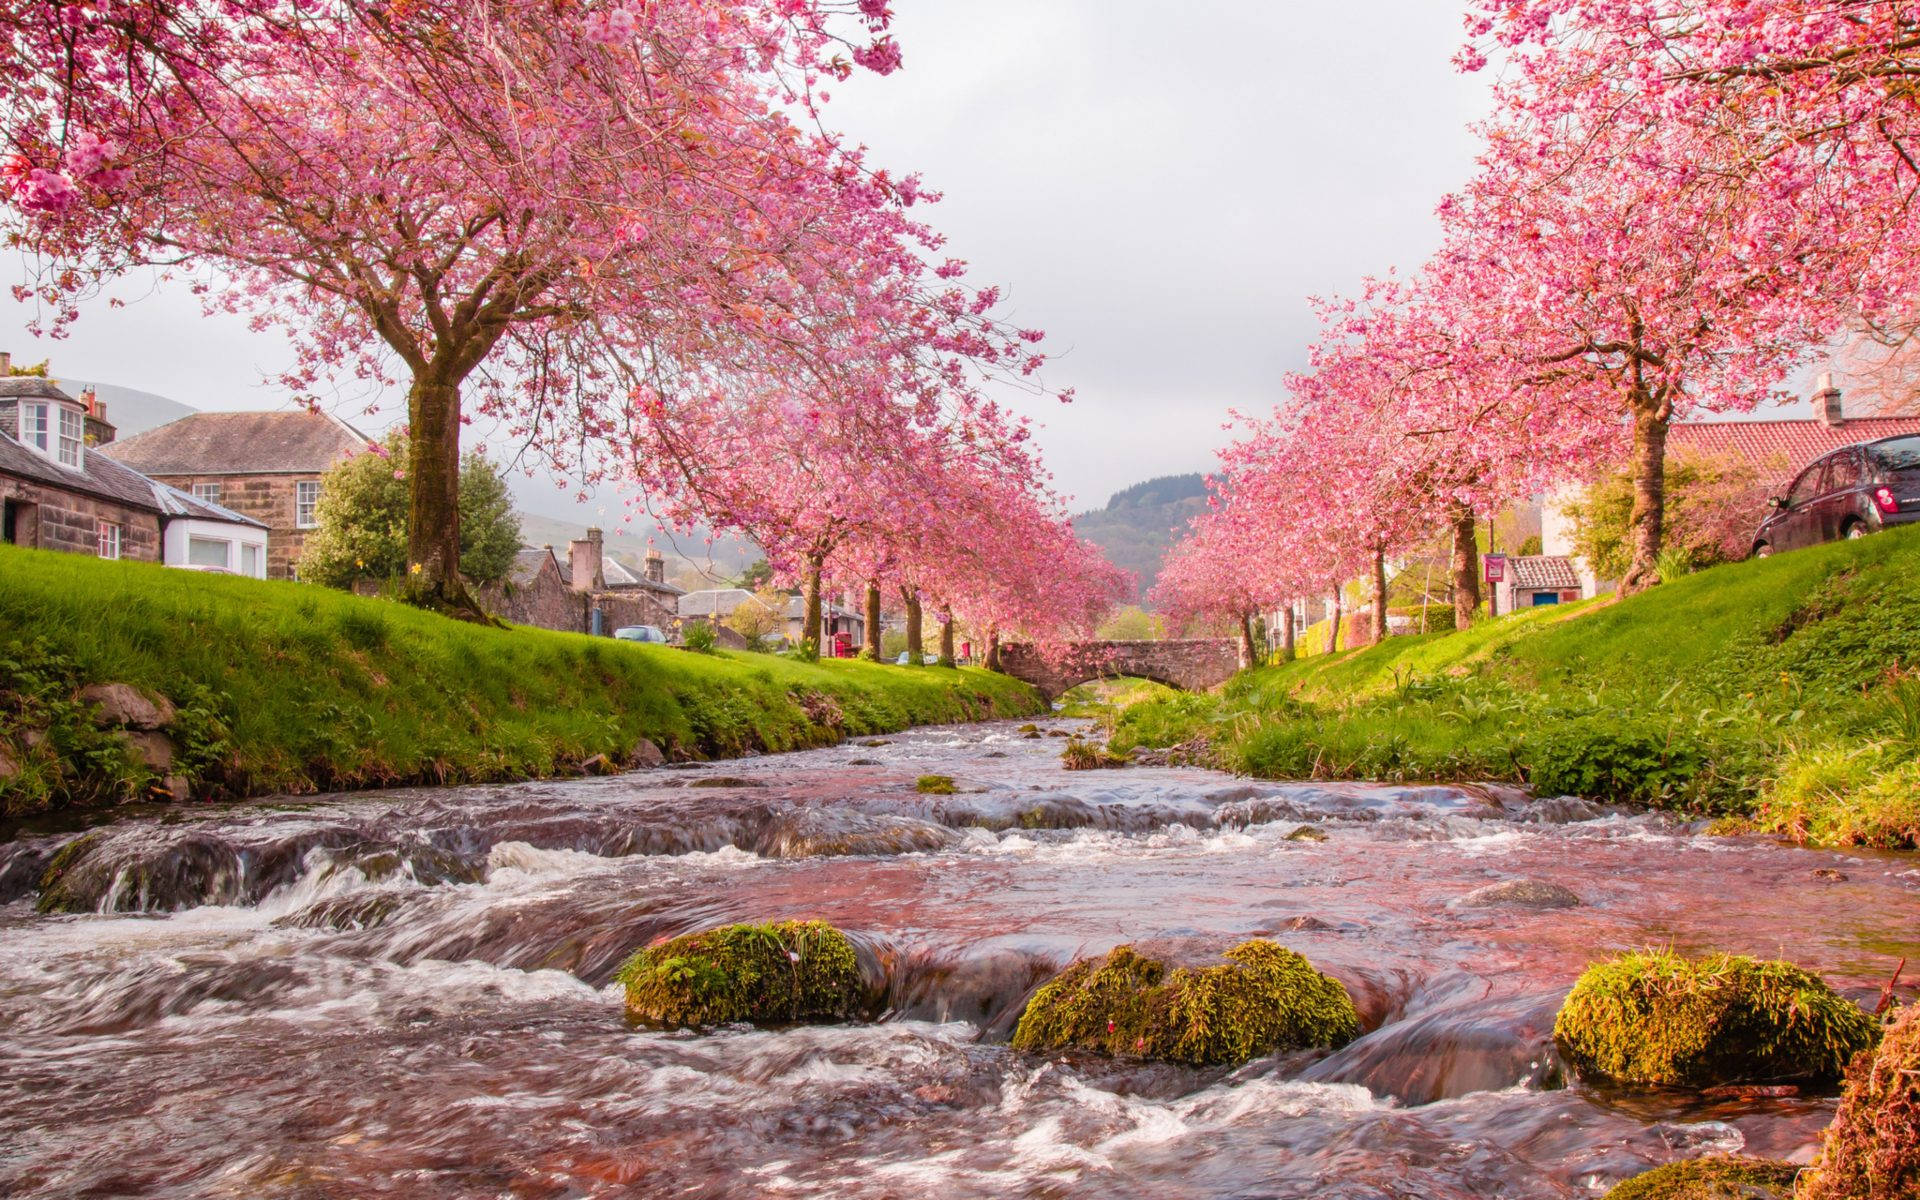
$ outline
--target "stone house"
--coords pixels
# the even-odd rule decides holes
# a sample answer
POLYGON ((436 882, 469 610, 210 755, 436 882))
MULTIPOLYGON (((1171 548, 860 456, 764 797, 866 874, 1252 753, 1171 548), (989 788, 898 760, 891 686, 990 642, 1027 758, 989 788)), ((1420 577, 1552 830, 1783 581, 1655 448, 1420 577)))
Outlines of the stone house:
POLYGON ((1505 558, 1504 578, 1494 585, 1499 613, 1506 614, 1526 608, 1576 601, 1589 594, 1581 578, 1574 559, 1569 555, 1511 555, 1505 558))
POLYGON ((637 576, 605 553, 601 531, 589 528, 587 537, 570 543, 568 562, 563 568, 552 547, 520 550, 505 582, 478 590, 480 602, 489 612, 514 623, 562 631, 609 634, 623 626, 654 625, 673 637, 679 626, 676 609, 683 590, 664 581, 664 557, 649 550, 643 575, 637 576))
POLYGON ((278 579, 294 578, 307 531, 316 525, 315 513, 325 472, 341 460, 369 448, 370 438, 330 414, 296 411, 196 413, 115 443, 110 453, 121 463, 195 497, 260 522, 269 529, 267 577, 278 579))
MULTIPOLYGON (((750 591, 740 588, 720 588, 688 592, 680 598, 679 615, 682 621, 702 621, 720 627, 743 604, 761 605, 762 601, 750 591)), ((848 654, 856 654, 862 646, 865 627, 864 616, 849 608, 823 597, 822 612, 822 635, 818 641, 823 653, 830 653, 837 639, 843 639, 849 648, 848 654)), ((805 602, 803 596, 789 595, 779 615, 778 627, 787 643, 797 645, 804 638, 805 602)))
POLYGON ((258 522, 154 481, 101 452, 116 436, 103 408, 89 391, 73 397, 48 378, 12 375, 10 356, 0 352, 0 539, 21 546, 262 576, 268 554, 268 530, 258 522))

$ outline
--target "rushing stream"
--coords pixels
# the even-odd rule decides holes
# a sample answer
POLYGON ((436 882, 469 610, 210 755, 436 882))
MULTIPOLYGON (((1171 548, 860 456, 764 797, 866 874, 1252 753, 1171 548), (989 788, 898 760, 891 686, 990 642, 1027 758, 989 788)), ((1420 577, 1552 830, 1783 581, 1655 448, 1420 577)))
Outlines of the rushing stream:
POLYGON ((1806 1159, 1833 1108, 1831 1096, 1710 1100, 1566 1086, 1548 1038, 1560 997, 1592 956, 1651 944, 1789 957, 1870 1002, 1902 954, 1920 961, 1920 860, 1797 851, 1766 840, 1700 838, 1672 820, 1494 789, 1253 783, 1188 768, 1063 773, 1056 741, 993 725, 918 731, 875 744, 581 781, 338 797, 141 815, 102 829, 63 880, 83 916, 36 915, 32 888, 66 834, 0 843, 0 1194, 13 1196, 358 1197, 1514 1197, 1585 1196, 1649 1164, 1719 1149, 1806 1159), (1015 1054, 1004 1044, 1029 990, 1072 958, 1126 941, 1193 962, 1256 934, 1293 946, 1348 985, 1369 1032, 1342 1051, 1272 1057, 1231 1072, 1015 1054), (612 974, 628 952, 659 937, 730 921, 819 916, 852 932, 892 1008, 879 1024, 666 1034, 628 1027, 612 974), (1551 881, 1580 897, 1575 908, 1462 902, 1474 890, 1513 879, 1551 881), (951 774, 961 794, 918 795, 916 777, 951 774))

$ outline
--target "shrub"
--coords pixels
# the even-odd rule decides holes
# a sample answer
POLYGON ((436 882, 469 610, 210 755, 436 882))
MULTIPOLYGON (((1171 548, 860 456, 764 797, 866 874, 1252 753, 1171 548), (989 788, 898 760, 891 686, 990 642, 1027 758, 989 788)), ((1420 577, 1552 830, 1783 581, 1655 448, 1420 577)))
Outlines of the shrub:
POLYGON ((1012 1040, 1016 1049, 1041 1051, 1075 1048, 1116 1056, 1162 1060, 1192 1065, 1239 1064, 1275 1051, 1342 1045, 1358 1034, 1358 1016, 1342 984, 1317 971, 1305 957, 1269 941, 1251 940, 1229 949, 1224 965, 1169 970, 1162 962, 1139 955, 1131 946, 1118 946, 1103 959, 1079 961, 1035 993, 1025 1008, 1012 1040))
POLYGON ((1920 1006, 1909 1006, 1889 1027, 1877 1054, 1859 1053, 1847 1072, 1846 1084, 1834 1123, 1826 1132, 1824 1148, 1804 1195, 1806 1200, 1853 1200, 1864 1197, 1907 1200, 1920 1195, 1920 1006))
MULTIPOLYGON (((1672 552, 1666 566, 1693 569, 1745 557, 1753 530, 1764 510, 1767 489, 1763 471, 1737 457, 1678 452, 1668 457, 1664 503, 1665 542, 1672 552)), ((1574 525, 1574 547, 1603 579, 1622 575, 1631 559, 1630 522, 1633 499, 1631 475, 1623 470, 1608 475, 1588 487, 1566 510, 1574 525)))
POLYGON ((697 653, 710 654, 715 650, 717 636, 712 626, 704 622, 697 622, 688 625, 684 630, 682 637, 684 648, 697 653))
POLYGON ((625 988, 628 1015, 639 1021, 664 1028, 697 1028, 742 1021, 773 1022, 845 1019, 866 1012, 870 999, 851 941, 839 929, 820 921, 789 921, 766 925, 736 924, 677 937, 635 953, 620 969, 617 977, 625 988))
POLYGON ((1711 757, 1705 747, 1689 733, 1676 729, 1623 721, 1604 715, 1570 717, 1554 723, 1527 743, 1528 780, 1540 791, 1578 795, 1591 798, 1652 804, 1670 803, 1692 794, 1711 757))
POLYGON ((951 795, 956 792, 955 782, 951 777, 943 775, 923 775, 916 781, 916 790, 923 794, 951 795))
POLYGON ((1124 767, 1129 764, 1129 759, 1076 736, 1069 740, 1060 757, 1066 770, 1086 770, 1124 767))
POLYGON ((1690 960, 1670 952, 1630 953, 1590 967, 1573 987, 1557 1017, 1553 1034, 1564 1056, 1578 1072, 1632 1084, 1700 1088, 1740 1082, 1836 1079, 1854 1053, 1872 1045, 1877 1031, 1873 1019, 1812 974, 1788 963, 1721 954, 1690 960))
POLYGON ((1607 1192, 1602 1200, 1789 1200, 1800 1168, 1796 1164, 1748 1158, 1716 1156, 1667 1164, 1624 1181, 1607 1192))
POLYGON ((1920 850, 1920 762, 1882 747, 1838 746, 1817 747, 1789 758, 1762 798, 1757 823, 1762 829, 1786 835, 1803 844, 1859 846, 1891 850, 1920 850))

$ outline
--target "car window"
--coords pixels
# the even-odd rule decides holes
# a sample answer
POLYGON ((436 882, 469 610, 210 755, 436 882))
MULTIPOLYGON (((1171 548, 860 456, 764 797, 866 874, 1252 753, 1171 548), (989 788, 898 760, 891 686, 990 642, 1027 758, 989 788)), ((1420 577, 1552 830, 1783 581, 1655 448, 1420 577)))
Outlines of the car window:
POLYGON ((1890 472, 1920 471, 1920 435, 1893 439, 1873 445, 1870 449, 1871 456, 1880 469, 1890 472))
POLYGON ((1802 473, 1795 481, 1788 493, 1787 502, 1789 506, 1796 507, 1809 501, 1820 494, 1820 480, 1825 470, 1825 462, 1817 462, 1802 473))
POLYGON ((1852 488, 1860 482, 1861 471, 1860 462, 1854 452, 1847 452, 1836 456, 1830 463, 1824 492, 1836 492, 1852 488))

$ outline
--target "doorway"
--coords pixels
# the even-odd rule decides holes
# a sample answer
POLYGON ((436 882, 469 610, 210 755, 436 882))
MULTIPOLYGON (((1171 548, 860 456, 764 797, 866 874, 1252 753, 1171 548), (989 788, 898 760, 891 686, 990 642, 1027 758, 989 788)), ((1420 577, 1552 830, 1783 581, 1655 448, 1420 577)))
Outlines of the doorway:
POLYGON ((4 503, 3 515, 0 515, 0 542, 27 547, 37 546, 37 506, 28 502, 8 498, 4 503))

